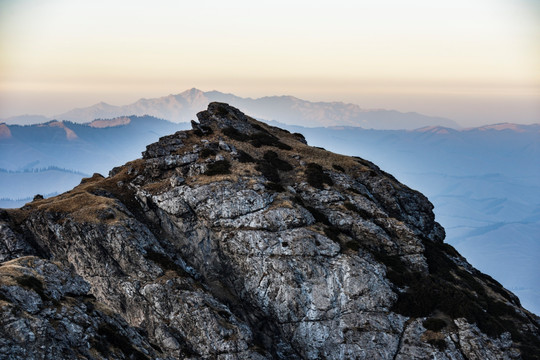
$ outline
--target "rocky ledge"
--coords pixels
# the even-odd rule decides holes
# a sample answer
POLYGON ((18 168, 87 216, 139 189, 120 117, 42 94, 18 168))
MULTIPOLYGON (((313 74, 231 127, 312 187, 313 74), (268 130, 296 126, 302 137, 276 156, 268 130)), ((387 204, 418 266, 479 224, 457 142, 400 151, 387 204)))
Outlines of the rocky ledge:
POLYGON ((490 277, 475 269, 444 240, 444 231, 434 218, 431 203, 421 194, 405 186, 367 160, 339 155, 307 145, 304 137, 259 122, 226 104, 212 102, 193 124, 193 130, 175 133, 151 144, 139 159, 112 170, 107 178, 96 174, 69 192, 50 199, 37 199, 18 210, 0 210, 0 357, 10 359, 200 359, 538 359, 540 352, 539 318, 521 307, 518 299, 490 277))

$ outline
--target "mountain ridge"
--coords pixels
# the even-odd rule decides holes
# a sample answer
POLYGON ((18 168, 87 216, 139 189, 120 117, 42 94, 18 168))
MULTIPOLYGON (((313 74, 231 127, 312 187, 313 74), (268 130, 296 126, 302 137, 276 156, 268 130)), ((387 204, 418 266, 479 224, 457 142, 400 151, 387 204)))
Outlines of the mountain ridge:
MULTIPOLYGON (((180 93, 152 99, 141 99, 131 104, 115 108, 115 112, 109 114, 120 115, 120 113, 140 115, 148 114, 178 122, 191 120, 197 109, 213 101, 220 101, 229 103, 245 109, 259 118, 270 120, 277 118, 288 123, 294 122, 298 125, 308 126, 327 125, 353 125, 371 128, 396 128, 394 127, 414 128, 421 123, 438 123, 454 127, 459 126, 450 120, 437 117, 431 117, 416 113, 403 113, 393 110, 371 109, 362 109, 357 105, 340 102, 310 102, 289 95, 275 96, 266 96, 259 98, 242 98, 232 94, 227 94, 216 91, 204 92, 193 88, 180 93)), ((89 120, 89 117, 81 118, 78 114, 69 112, 56 116, 61 119, 76 120, 89 120)), ((91 107, 87 109, 93 112, 91 107)))
MULTIPOLYGON (((413 112, 400 112, 395 110, 373 109, 364 109, 355 104, 339 102, 311 102, 291 96, 266 96, 258 98, 244 98, 231 94, 222 93, 214 90, 206 92, 193 88, 180 93, 154 98, 142 98, 128 105, 118 106, 101 102, 86 108, 78 108, 52 117, 52 119, 73 121, 79 123, 86 123, 98 118, 110 118, 135 115, 141 116, 149 115, 175 122, 188 122, 195 117, 196 111, 213 101, 220 101, 229 103, 241 108, 245 109, 259 119, 272 120, 278 119, 286 123, 305 126, 351 125, 377 129, 412 129, 428 125, 442 125, 458 129, 458 124, 451 120, 440 117, 425 115, 413 112)), ((6 118, 6 122, 12 124, 18 121, 27 124, 33 116, 6 118)))
POLYGON ((489 124, 471 128, 463 128, 453 121, 438 116, 428 116, 414 112, 400 112, 395 110, 377 109, 364 109, 355 104, 336 101, 319 101, 311 102, 287 95, 275 96, 265 96, 257 98, 248 97, 243 98, 230 93, 224 93, 214 90, 206 92, 193 88, 180 93, 154 98, 141 98, 133 103, 121 106, 113 105, 103 102, 87 107, 78 108, 49 118, 41 115, 26 115, 16 116, 2 120, 9 125, 25 125, 43 123, 52 120, 65 120, 83 124, 98 119, 107 119, 135 115, 141 116, 148 115, 175 122, 189 122, 194 116, 197 110, 212 101, 220 101, 235 104, 239 107, 249 109, 251 113, 256 114, 256 118, 269 122, 279 119, 285 124, 311 127, 330 126, 353 126, 378 130, 416 130, 424 127, 439 127, 457 130, 466 130, 483 128, 494 129, 498 126, 504 125, 504 129, 513 129, 519 132, 525 126, 533 126, 538 124, 523 125, 510 123, 489 124), (362 119, 360 114, 368 114, 369 119, 362 119), (409 116, 413 119, 407 124, 409 116))
POLYGON ((434 220, 433 206, 422 194, 410 189, 368 161, 307 146, 303 136, 261 123, 225 103, 211 103, 190 131, 179 131, 147 146, 142 158, 113 169, 107 178, 97 174, 82 181, 75 189, 51 199, 37 199, 18 210, 0 210, 0 285, 1 317, 22 325, 0 328, 14 357, 39 357, 45 344, 56 354, 97 358, 143 358, 318 359, 372 358, 393 359, 424 358, 539 358, 539 318, 522 308, 517 298, 489 277, 472 268, 452 247, 444 243, 444 229, 434 220), (17 336, 26 329, 56 334, 46 344, 17 336), (67 347, 66 328, 82 332, 84 322, 90 325, 75 346, 67 347), (50 314, 60 314, 54 308, 65 309, 59 320, 65 327, 48 328, 50 314), (16 311, 28 314, 24 323, 17 322, 16 311), (70 284, 57 290, 57 284, 70 284))

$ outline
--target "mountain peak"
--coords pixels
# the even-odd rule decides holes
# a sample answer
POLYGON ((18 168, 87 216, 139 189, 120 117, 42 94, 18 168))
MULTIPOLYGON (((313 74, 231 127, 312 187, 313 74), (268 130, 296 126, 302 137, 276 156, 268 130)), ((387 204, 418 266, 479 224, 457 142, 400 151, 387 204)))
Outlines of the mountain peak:
POLYGON ((0 123, 0 139, 7 139, 12 137, 11 132, 7 124, 3 123, 0 123))
POLYGON ((177 98, 181 98, 186 100, 190 102, 196 102, 198 99, 205 98, 205 94, 204 92, 200 90, 195 88, 192 88, 180 93, 177 95, 171 95, 177 98))
POLYGON ((453 129, 440 126, 428 126, 417 129, 416 129, 412 131, 424 133, 441 134, 447 134, 452 133, 458 131, 453 129))
POLYGON ((183 92, 179 94, 186 95, 197 95, 204 94, 204 92, 203 91, 198 89, 194 87, 195 88, 188 89, 183 92))
POLYGON ((250 133, 254 130, 248 121, 246 115, 236 108, 225 103, 213 102, 208 105, 208 109, 197 113, 197 118, 202 126, 209 126, 216 125, 220 128, 232 127, 239 131, 250 133))
POLYGON ((435 220, 428 198, 402 184, 370 162, 360 158, 340 155, 307 145, 303 136, 260 122, 224 102, 213 102, 192 122, 193 130, 175 132, 148 146, 142 158, 113 169, 107 177, 95 174, 67 193, 49 199, 37 199, 18 210, 0 211, 0 257, 4 261, 31 256, 14 262, 16 269, 0 267, 0 319, 18 319, 35 333, 48 333, 51 313, 60 325, 45 347, 20 336, 17 326, 0 329, 10 356, 23 358, 48 351, 50 356, 93 357, 157 358, 319 359, 370 358, 390 359, 409 358, 534 358, 539 352, 539 320, 520 306, 518 299, 494 280, 475 269, 449 245, 444 243, 444 230, 435 220), (89 330, 70 348, 66 331, 89 330))
POLYGON ((38 126, 44 126, 61 128, 65 133, 67 139, 70 140, 74 140, 78 139, 78 137, 76 133, 71 129, 66 126, 63 121, 53 120, 38 126))

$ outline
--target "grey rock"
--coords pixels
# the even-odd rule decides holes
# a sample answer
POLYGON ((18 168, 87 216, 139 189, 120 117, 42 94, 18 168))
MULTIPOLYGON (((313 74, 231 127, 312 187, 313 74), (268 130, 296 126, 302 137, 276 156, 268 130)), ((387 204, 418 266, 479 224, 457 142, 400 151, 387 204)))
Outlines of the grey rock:
POLYGON ((11 260, 22 256, 30 254, 34 254, 34 249, 25 241, 23 237, 18 234, 14 233, 7 223, 0 220, 0 239, 3 239, 0 242, 0 262, 11 260))
POLYGON ((135 329, 131 327, 120 317, 88 296, 89 284, 70 270, 49 261, 33 257, 25 257, 0 264, 0 279, 2 295, 10 300, 0 300, 0 353, 4 359, 64 359, 80 357, 98 359, 128 359, 134 357, 157 358, 158 354, 147 340, 135 329), (17 281, 28 274, 33 274, 43 287, 47 296, 42 300, 36 301, 30 306, 30 299, 40 298, 30 290, 25 289, 26 283, 17 281), (10 286, 5 286, 6 283, 14 283, 10 286), (26 294, 26 299, 19 295, 26 294))
POLYGON ((230 152, 231 152, 231 146, 227 144, 227 143, 222 140, 219 140, 219 148, 225 151, 230 152))
POLYGON ((185 179, 183 177, 179 176, 173 176, 172 178, 171 176, 170 183, 172 187, 174 187, 178 186, 184 183, 185 181, 185 179))
POLYGON ((149 158, 160 157, 164 156, 169 155, 174 152, 183 147, 183 142, 182 140, 186 138, 185 132, 178 132, 172 135, 160 138, 160 142, 148 145, 146 151, 142 154, 144 158, 149 158))

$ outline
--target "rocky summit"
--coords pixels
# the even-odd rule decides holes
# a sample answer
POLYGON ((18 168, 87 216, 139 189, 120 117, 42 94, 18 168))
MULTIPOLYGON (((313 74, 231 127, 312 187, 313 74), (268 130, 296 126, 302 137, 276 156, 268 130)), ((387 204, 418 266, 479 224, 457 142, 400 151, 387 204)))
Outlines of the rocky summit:
POLYGON ((540 359, 540 319, 521 307, 518 299, 493 279, 475 269, 444 240, 444 229, 435 221, 431 202, 364 159, 339 155, 307 145, 303 136, 261 123, 225 103, 210 103, 207 110, 200 112, 192 130, 178 132, 149 145, 141 158, 113 169, 106 178, 96 173, 69 192, 47 199, 37 198, 20 209, 0 210, 0 359, 493 359, 540 359))

